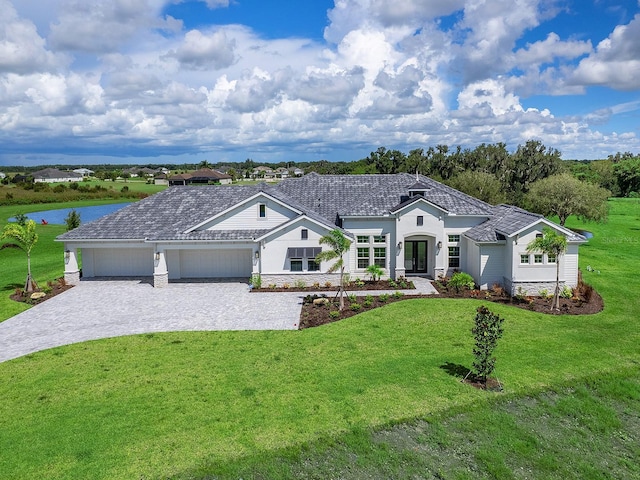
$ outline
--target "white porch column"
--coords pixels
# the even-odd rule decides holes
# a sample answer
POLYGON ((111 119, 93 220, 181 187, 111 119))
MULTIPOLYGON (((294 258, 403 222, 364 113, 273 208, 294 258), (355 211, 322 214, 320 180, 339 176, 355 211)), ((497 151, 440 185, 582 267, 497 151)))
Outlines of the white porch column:
POLYGON ((252 251, 252 275, 256 275, 260 274, 260 262, 262 253, 261 249, 260 244, 254 244, 252 251))
POLYGON ((64 275, 64 279, 66 284, 73 285, 77 285, 80 281, 80 270, 78 265, 77 254, 77 248, 70 247, 65 244, 64 259, 65 264, 64 275))
POLYGON ((154 265, 153 286, 157 288, 161 288, 168 285, 168 272, 166 258, 166 252, 160 249, 156 249, 154 253, 154 265))
POLYGON ((396 280, 399 278, 404 277, 406 273, 404 261, 404 247, 403 238, 401 238, 397 245, 391 245, 390 250, 395 250, 396 259, 394 275, 393 279, 396 280))

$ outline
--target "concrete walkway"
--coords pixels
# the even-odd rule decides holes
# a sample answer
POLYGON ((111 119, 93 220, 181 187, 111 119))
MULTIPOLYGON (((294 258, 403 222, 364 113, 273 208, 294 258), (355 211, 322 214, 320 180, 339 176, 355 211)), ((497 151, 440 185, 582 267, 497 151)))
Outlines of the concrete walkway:
MULTIPOLYGON (((150 284, 136 280, 83 280, 79 285, 5 321, 0 323, 0 362, 53 347, 97 339, 153 332, 235 330, 278 330, 297 329, 305 292, 280 292, 250 293, 248 285, 242 281, 171 283, 166 288, 153 288, 150 284)), ((400 290, 406 295, 435 294, 436 290, 427 279, 412 277, 416 290, 400 290)), ((387 290, 349 292, 360 296, 394 292, 387 290)))

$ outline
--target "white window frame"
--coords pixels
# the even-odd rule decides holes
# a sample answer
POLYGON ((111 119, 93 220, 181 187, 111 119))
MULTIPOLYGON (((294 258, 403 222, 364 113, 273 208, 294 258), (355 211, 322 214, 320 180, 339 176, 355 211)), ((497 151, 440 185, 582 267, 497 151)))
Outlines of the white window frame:
POLYGON ((386 268, 387 251, 386 244, 384 247, 380 246, 373 247, 373 264, 377 265, 385 270, 386 268), (383 256, 379 256, 377 251, 379 251, 382 250, 383 252, 383 256))
POLYGON ((301 258, 291 258, 290 261, 290 271, 293 272, 303 272, 304 265, 303 264, 303 259, 301 258), (300 264, 300 269, 298 270, 294 270, 293 267, 293 263, 295 262, 299 262, 300 264))
POLYGON ((530 265, 530 256, 527 254, 520 254, 520 265, 530 265), (526 262, 525 260, 526 258, 526 262))

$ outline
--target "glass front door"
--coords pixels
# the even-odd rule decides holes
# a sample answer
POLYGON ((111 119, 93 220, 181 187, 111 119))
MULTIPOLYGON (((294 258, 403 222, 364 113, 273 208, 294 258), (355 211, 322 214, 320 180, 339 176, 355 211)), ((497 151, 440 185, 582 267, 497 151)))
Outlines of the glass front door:
POLYGON ((405 241, 404 257, 405 273, 427 273, 427 241, 405 241))

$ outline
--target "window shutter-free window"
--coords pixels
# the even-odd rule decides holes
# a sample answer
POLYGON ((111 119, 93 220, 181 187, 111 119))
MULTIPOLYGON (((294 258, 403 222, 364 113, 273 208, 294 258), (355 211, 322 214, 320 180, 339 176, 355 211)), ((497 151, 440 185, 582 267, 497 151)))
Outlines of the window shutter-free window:
POLYGON ((370 254, 369 249, 370 248, 367 247, 363 248, 357 248, 357 267, 360 269, 366 269, 369 265, 369 256, 370 254))
POLYGON ((448 247, 449 258, 448 263, 450 268, 459 268, 460 266, 460 247, 456 247, 454 246, 452 247, 448 247))

